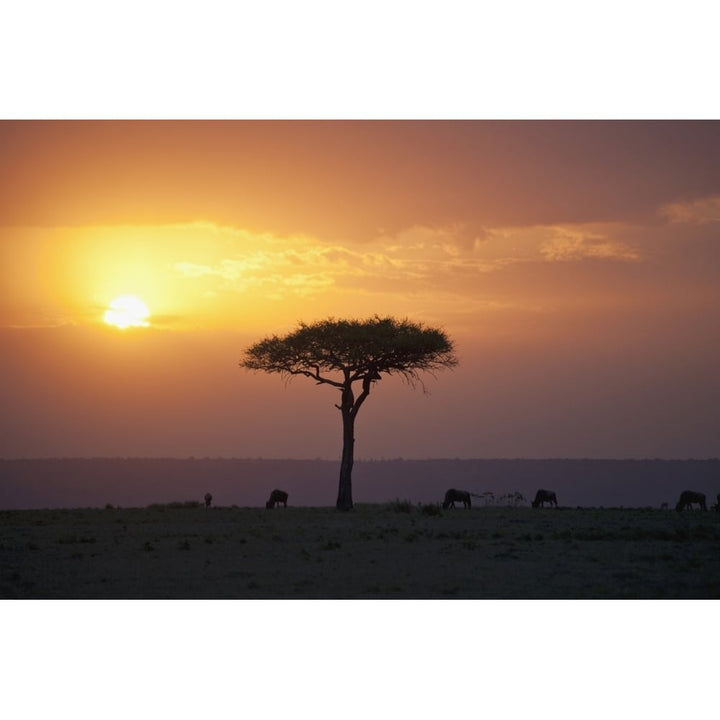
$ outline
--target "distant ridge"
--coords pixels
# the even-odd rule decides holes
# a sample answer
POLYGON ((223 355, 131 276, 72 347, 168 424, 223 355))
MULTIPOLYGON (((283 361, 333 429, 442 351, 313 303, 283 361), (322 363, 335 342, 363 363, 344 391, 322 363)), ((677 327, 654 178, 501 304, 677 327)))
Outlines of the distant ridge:
MULTIPOLYGON (((271 490, 277 487, 290 493, 289 505, 335 506, 339 465, 335 460, 171 458, 90 458, 82 459, 0 459, 0 509, 20 509, 118 506, 127 507, 194 499, 201 500, 206 491, 212 492, 215 505, 263 506, 271 490)), ((561 506, 658 507, 663 501, 673 505, 682 489, 704 491, 712 504, 720 490, 720 459, 714 458, 697 460, 491 459, 362 460, 355 463, 353 486, 355 503, 376 503, 398 498, 419 502, 438 502, 448 487, 456 487, 478 493, 491 492, 497 497, 518 490, 528 501, 539 487, 555 490, 561 506)))

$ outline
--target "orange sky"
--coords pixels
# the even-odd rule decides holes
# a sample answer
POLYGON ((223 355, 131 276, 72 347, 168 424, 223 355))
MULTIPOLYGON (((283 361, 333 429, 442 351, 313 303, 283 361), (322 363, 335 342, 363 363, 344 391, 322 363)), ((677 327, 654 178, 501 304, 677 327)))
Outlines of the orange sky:
POLYGON ((719 455, 720 385, 717 368, 720 346, 720 122, 249 122, 46 122, 0 121, 0 341, 2 350, 0 456, 135 456, 338 457, 340 425, 332 390, 241 371, 236 365, 247 343, 323 317, 391 314, 444 327, 457 342, 461 366, 428 382, 429 397, 391 380, 378 386, 357 420, 357 457, 710 457, 719 455), (139 296, 150 309, 149 327, 119 330, 102 322, 109 303, 122 294, 139 296))

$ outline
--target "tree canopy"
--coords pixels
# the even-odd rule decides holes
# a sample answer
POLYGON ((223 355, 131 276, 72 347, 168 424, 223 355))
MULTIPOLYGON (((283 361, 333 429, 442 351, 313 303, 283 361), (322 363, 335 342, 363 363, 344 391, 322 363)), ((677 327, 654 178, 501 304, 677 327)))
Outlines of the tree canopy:
POLYGON ((351 382, 371 376, 370 380, 378 380, 380 374, 401 375, 412 384, 420 379, 420 372, 457 366, 453 343, 442 330, 431 328, 405 320, 376 316, 368 320, 336 320, 331 318, 311 324, 301 323, 296 330, 282 337, 276 335, 265 339, 249 347, 241 364, 245 368, 286 375, 303 375, 320 382, 343 387, 348 373, 351 382), (342 380, 325 373, 343 373, 342 380))

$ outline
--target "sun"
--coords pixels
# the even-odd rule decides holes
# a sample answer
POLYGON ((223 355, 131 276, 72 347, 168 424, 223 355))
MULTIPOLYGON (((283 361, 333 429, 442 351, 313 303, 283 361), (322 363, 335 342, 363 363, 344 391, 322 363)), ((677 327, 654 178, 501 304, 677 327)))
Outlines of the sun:
POLYGON ((104 321, 108 324, 121 329, 125 329, 131 327, 148 327, 150 323, 146 320, 151 315, 145 303, 140 299, 134 296, 122 296, 116 298, 110 302, 108 310, 104 313, 104 321))

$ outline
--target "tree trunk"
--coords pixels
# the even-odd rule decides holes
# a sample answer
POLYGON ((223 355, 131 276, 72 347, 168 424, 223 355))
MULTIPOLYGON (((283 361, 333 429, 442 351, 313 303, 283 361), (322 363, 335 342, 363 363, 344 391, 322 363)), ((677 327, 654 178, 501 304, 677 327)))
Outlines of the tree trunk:
POLYGON ((343 433, 343 447, 339 481, 339 488, 336 506, 337 510, 349 510, 353 508, 351 478, 354 459, 354 415, 350 409, 344 407, 340 409, 342 410, 343 433))

